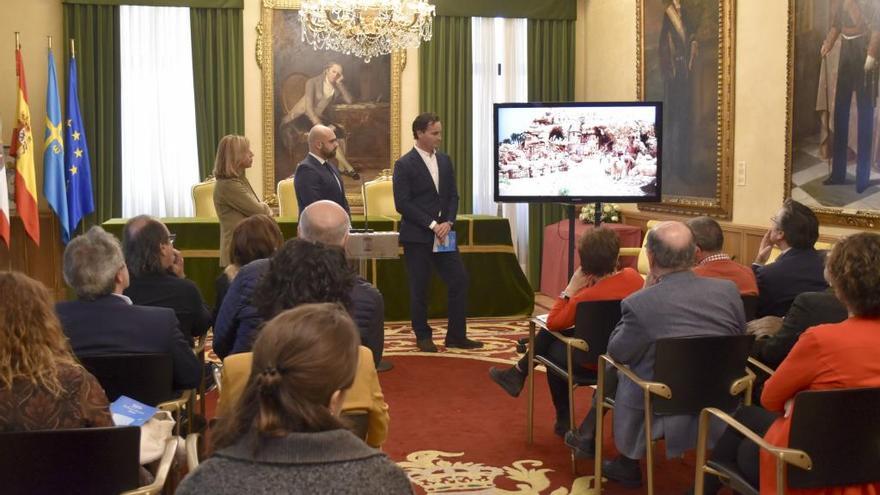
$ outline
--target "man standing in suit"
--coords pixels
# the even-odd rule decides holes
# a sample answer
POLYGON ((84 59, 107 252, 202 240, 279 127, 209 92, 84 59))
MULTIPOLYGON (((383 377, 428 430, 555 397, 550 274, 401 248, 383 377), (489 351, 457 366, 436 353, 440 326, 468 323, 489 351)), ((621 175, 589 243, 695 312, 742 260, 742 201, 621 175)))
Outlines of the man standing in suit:
POLYGON ((180 330, 174 311, 170 308, 133 305, 123 291, 129 284, 129 275, 118 240, 96 225, 84 235, 74 238, 65 249, 63 259, 63 275, 66 283, 76 292, 77 300, 57 303, 56 310, 73 352, 80 357, 86 357, 111 354, 154 353, 169 354, 172 359, 173 387, 177 390, 190 389, 198 386, 201 376, 201 365, 180 330))
POLYGON ((335 157, 339 145, 337 137, 331 129, 323 125, 315 125, 310 131, 308 136, 309 152, 303 161, 297 166, 294 177, 294 184, 300 213, 310 204, 320 200, 328 200, 336 202, 350 215, 350 208, 346 198, 343 183, 339 172, 328 160, 335 157))
MULTIPOLYGON (((738 289, 732 281, 694 275, 692 269, 696 247, 692 233, 685 223, 672 221, 660 223, 647 234, 646 248, 650 269, 645 288, 624 299, 621 304, 622 318, 609 338, 608 355, 625 365, 643 379, 652 380, 657 340, 662 338, 742 335, 745 331, 745 316, 738 289)), ((603 464, 603 475, 631 487, 641 485, 641 472, 638 460, 645 454, 646 442, 644 435, 644 396, 642 390, 627 378, 621 376, 614 395, 615 401, 613 429, 615 445, 621 455, 603 464)), ((694 448, 697 434, 698 415, 655 415, 652 423, 654 435, 665 437, 667 458, 680 456, 684 451, 694 448)), ((579 456, 592 456, 595 425, 595 407, 581 426, 579 432, 566 434, 566 444, 574 448, 579 456)))
POLYGON ((810 208, 789 198, 775 216, 771 218, 771 227, 763 237, 755 260, 752 265, 758 283, 759 297, 756 317, 761 317, 770 315, 782 317, 787 313, 795 297, 800 293, 824 291, 828 286, 824 276, 824 253, 816 250, 814 246, 819 236, 819 226, 818 219, 810 208), (774 245, 783 251, 773 263, 766 264, 774 245))
POLYGON ((438 352, 432 340, 432 331, 427 322, 427 295, 432 264, 448 288, 448 326, 445 342, 447 348, 473 349, 482 347, 483 343, 466 338, 466 319, 468 276, 457 248, 448 252, 434 252, 435 239, 441 243, 445 243, 456 219, 459 198, 451 158, 437 151, 442 139, 442 127, 439 117, 432 113, 423 113, 416 117, 412 125, 415 147, 395 162, 393 174, 393 192, 396 208, 402 217, 399 232, 409 279, 411 319, 418 349, 424 352, 438 352))

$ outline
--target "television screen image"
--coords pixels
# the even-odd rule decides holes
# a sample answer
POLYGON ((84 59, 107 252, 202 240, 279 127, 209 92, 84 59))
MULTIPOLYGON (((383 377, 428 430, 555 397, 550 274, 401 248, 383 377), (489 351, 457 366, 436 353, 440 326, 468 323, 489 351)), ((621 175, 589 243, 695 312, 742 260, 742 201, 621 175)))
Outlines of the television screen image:
POLYGON ((641 202, 660 201, 660 162, 662 105, 654 102, 605 102, 599 103, 509 103, 495 104, 495 202, 554 202, 577 203, 602 201, 627 202, 641 202))

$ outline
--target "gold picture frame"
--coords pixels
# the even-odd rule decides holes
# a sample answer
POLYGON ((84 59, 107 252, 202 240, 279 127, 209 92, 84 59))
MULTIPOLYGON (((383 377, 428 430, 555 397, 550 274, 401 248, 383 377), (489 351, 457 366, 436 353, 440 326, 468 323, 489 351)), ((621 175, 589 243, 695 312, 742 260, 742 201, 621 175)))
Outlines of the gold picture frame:
MULTIPOLYGON (((262 0, 261 19, 256 28, 257 35, 255 56, 257 63, 261 70, 262 111, 263 187, 263 195, 271 203, 275 203, 275 190, 278 179, 283 178, 276 177, 276 150, 278 126, 276 119, 275 97, 276 87, 280 82, 275 80, 275 51, 274 42, 277 26, 273 26, 278 11, 299 10, 301 0, 262 0)), ((383 168, 391 168, 400 153, 401 74, 406 64, 405 52, 395 52, 390 55, 390 88, 388 88, 388 134, 389 144, 388 163, 361 174, 363 182, 376 176, 380 175, 383 168)), ((352 206, 362 206, 362 198, 360 194, 360 182, 345 178, 347 195, 352 206)), ((383 56, 372 59, 371 64, 381 64, 383 56)), ((321 51, 316 54, 324 54, 329 52, 321 51)))
MULTIPOLYGON (((828 126, 833 116, 832 103, 835 97, 830 88, 836 85, 836 68, 839 57, 839 39, 825 59, 820 55, 820 47, 829 28, 829 1, 823 0, 788 0, 787 64, 785 180, 784 198, 792 198, 809 206, 816 214, 821 224, 831 224, 860 229, 880 229, 880 202, 870 196, 878 196, 877 180, 863 193, 856 192, 849 173, 845 170, 846 184, 824 185, 823 180, 831 174, 830 158, 833 153, 833 137, 828 126)), ((872 158, 868 165, 869 169, 880 165, 880 154, 877 150, 880 121, 874 120, 872 158)), ((850 136, 858 130, 851 124, 847 131, 850 136)), ((851 119, 857 112, 851 109, 851 119)), ((847 162, 854 161, 848 157, 847 162)))
POLYGON ((639 203, 640 210, 686 215, 707 215, 727 220, 732 217, 735 45, 735 0, 682 0, 682 4, 700 12, 694 33, 687 34, 688 24, 669 20, 672 0, 637 0, 637 89, 639 100, 664 100, 663 153, 663 200, 659 203, 639 203), (668 72, 664 82, 657 83, 665 77, 661 72, 661 43, 664 32, 664 23, 669 23, 684 39, 692 41, 686 45, 695 55, 687 61, 686 92, 676 91, 668 72), (687 100, 691 115, 681 123, 670 117, 672 111, 680 111, 682 98, 687 100), (686 159, 670 160, 670 150, 687 149, 686 159), (703 119, 713 114, 716 125, 713 133, 703 119), (675 147, 673 140, 687 145, 675 147), (703 44, 713 44, 709 52, 703 44), (691 48, 694 41, 698 44, 696 51, 691 48), (697 163, 688 168, 682 163, 697 163), (691 75, 692 68, 697 77, 691 75))

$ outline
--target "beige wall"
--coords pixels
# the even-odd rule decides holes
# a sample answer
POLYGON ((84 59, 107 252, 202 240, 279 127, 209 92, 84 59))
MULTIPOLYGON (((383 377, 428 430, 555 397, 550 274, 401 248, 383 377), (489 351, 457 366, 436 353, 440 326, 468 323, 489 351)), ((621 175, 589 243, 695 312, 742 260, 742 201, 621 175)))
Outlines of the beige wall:
POLYGON ((66 78, 63 73, 62 24, 62 6, 60 0, 0 0, 0 10, 3 14, 3 19, 0 23, 0 120, 3 124, 0 139, 4 144, 9 144, 15 123, 17 96, 17 83, 15 61, 15 31, 20 32, 30 111, 36 151, 35 162, 41 209, 48 208, 42 193, 42 148, 46 114, 47 57, 47 36, 52 36, 61 103, 63 110, 66 78))

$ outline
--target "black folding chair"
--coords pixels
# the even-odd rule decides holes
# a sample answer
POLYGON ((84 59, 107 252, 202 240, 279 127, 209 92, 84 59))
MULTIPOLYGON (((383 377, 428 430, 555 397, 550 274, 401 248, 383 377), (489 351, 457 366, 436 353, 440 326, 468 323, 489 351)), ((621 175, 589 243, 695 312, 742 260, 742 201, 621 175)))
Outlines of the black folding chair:
POLYGON ((653 380, 644 380, 628 368, 607 355, 600 356, 597 407, 595 471, 594 480, 595 487, 600 487, 602 476, 603 409, 608 406, 605 395, 605 363, 611 364, 621 374, 636 383, 644 392, 644 403, 648 495, 653 495, 653 466, 652 419, 654 415, 677 415, 690 414, 697 416, 703 408, 712 407, 728 410, 734 409, 741 400, 748 404, 754 375, 745 369, 750 348, 754 339, 752 335, 731 336, 708 336, 660 339, 656 341, 654 373, 653 380))
POLYGON ((738 492, 747 495, 758 495, 759 490, 744 480, 735 467, 706 459, 708 430, 710 416, 715 416, 773 455, 776 460, 777 493, 783 495, 787 488, 824 488, 880 482, 880 423, 875 419, 880 406, 880 388, 858 388, 800 392, 795 398, 790 428, 789 444, 787 448, 772 445, 727 414, 714 408, 707 408, 701 413, 696 466, 695 494, 703 494, 705 473, 716 475, 738 492), (796 469, 787 469, 787 464, 794 465, 796 469))
POLYGON ((741 295, 742 302, 744 307, 745 319, 747 322, 755 319, 756 317, 758 302, 758 295, 741 295))
POLYGON ((138 427, 129 426, 0 433, 0 490, 6 495, 56 493, 98 495, 123 493, 127 495, 159 493, 163 487, 174 456, 176 441, 169 439, 153 484, 138 488, 139 474, 140 431, 138 427))
MULTIPOLYGON (((584 369, 584 364, 591 364, 596 367, 600 355, 606 352, 609 338, 621 317, 620 300, 611 301, 594 301, 582 302, 577 305, 574 330, 571 337, 567 337, 558 332, 550 332, 557 338, 566 344, 566 362, 564 367, 546 357, 534 354, 534 341, 536 325, 546 329, 542 322, 533 320, 530 326, 529 347, 530 370, 534 368, 534 360, 546 366, 547 373, 553 373, 568 381, 569 413, 570 428, 575 429, 574 406, 574 389, 580 386, 596 385, 597 375, 584 369)), ((528 407, 527 411, 528 435, 528 443, 532 443, 533 433, 534 403, 534 373, 528 373, 528 407)), ((576 469, 574 453, 571 454, 572 470, 576 469)))

